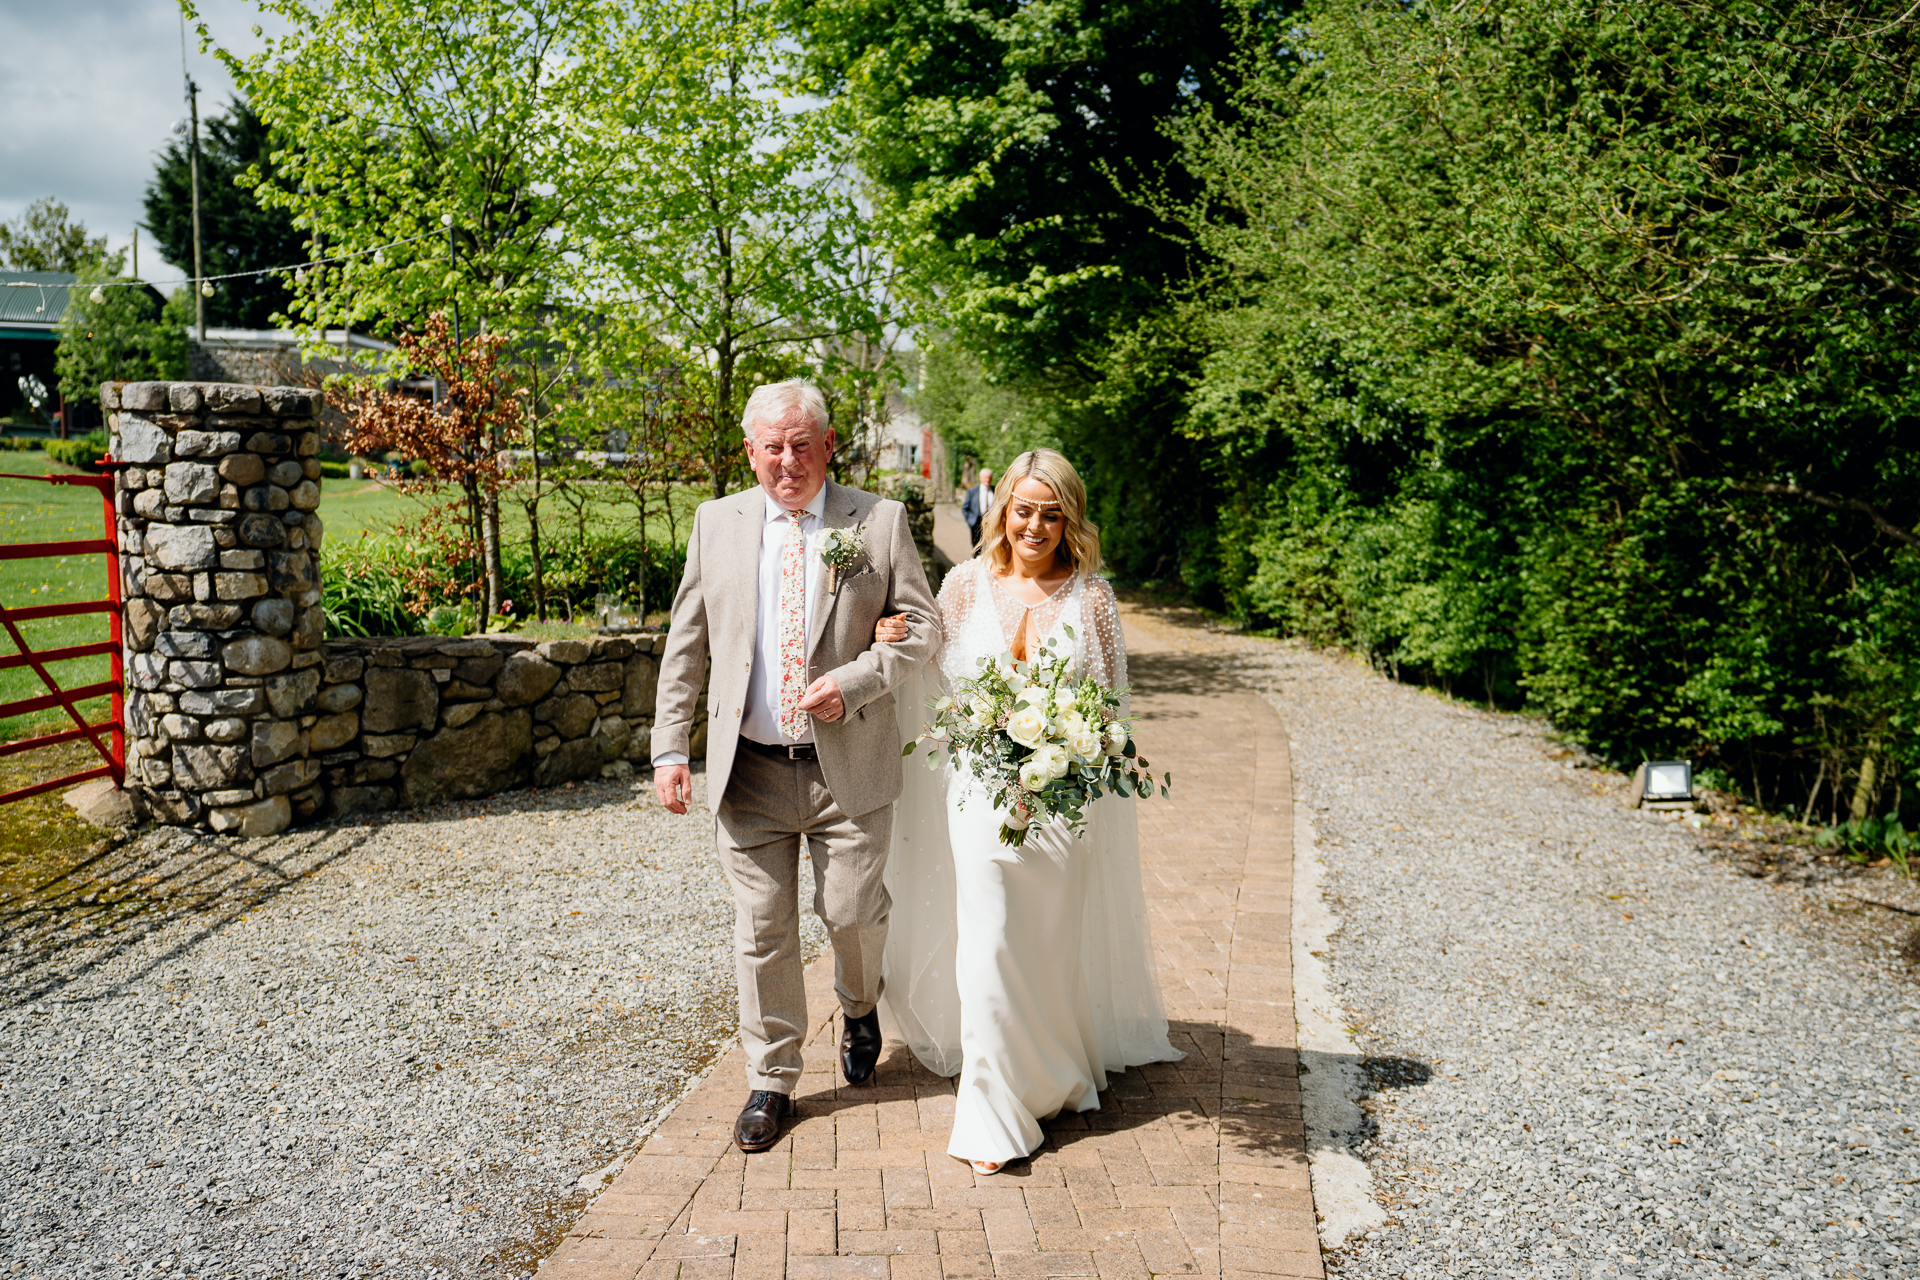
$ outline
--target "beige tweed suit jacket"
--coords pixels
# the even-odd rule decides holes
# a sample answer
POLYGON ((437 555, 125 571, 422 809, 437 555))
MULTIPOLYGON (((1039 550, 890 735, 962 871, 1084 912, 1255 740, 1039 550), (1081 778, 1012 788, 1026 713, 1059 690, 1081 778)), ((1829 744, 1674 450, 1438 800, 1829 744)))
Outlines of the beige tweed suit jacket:
MULTIPOLYGON (((918 666, 932 660, 941 642, 937 610, 912 539, 902 503, 826 481, 825 528, 865 527, 863 552, 829 596, 823 583, 809 619, 808 681, 832 674, 847 708, 841 720, 813 722, 822 777, 842 813, 857 816, 893 802, 902 790, 902 759, 892 691, 918 666), (909 638, 894 644, 876 644, 872 634, 881 615, 906 613, 909 638)), ((765 492, 758 486, 701 504, 695 517, 683 580, 674 603, 658 687, 651 754, 687 753, 702 677, 711 658, 707 755, 708 806, 717 812, 735 759, 752 662, 758 611, 758 570, 765 513, 765 492)))

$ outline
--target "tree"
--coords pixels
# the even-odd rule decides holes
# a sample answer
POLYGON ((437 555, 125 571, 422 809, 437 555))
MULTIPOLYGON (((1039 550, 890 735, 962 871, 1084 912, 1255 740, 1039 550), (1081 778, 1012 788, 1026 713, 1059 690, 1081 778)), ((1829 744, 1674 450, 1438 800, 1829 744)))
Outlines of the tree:
POLYGON ((0 269, 19 271, 78 273, 85 265, 103 257, 107 249, 107 237, 88 237, 85 225, 72 218, 67 205, 53 197, 46 197, 32 203, 18 218, 0 224, 0 269))
POLYGON ((879 236, 900 263, 904 289, 951 342, 964 348, 992 385, 1020 398, 1088 478, 1109 561, 1135 579, 1178 577, 1205 593, 1221 477, 1176 429, 1184 413, 1183 382, 1197 357, 1188 335, 1163 324, 1171 298, 1204 261, 1160 211, 1128 196, 1162 188, 1176 197, 1197 189, 1165 127, 1207 104, 1230 106, 1236 11, 1221 0, 1023 4, 1013 0, 816 0, 796 6, 809 90, 830 96, 848 121, 859 169, 871 179, 879 236))
MULTIPOLYGON (((203 118, 200 183, 203 270, 209 277, 297 264, 306 259, 305 239, 286 210, 263 208, 252 186, 274 182, 277 169, 273 156, 277 146, 268 128, 243 98, 236 98, 226 113, 203 118)), ((165 145, 144 198, 146 222, 164 256, 173 263, 193 263, 192 196, 189 143, 176 140, 165 145)), ((276 317, 291 302, 285 275, 261 274, 218 281, 215 294, 204 302, 209 324, 259 329, 275 327, 276 317)))
POLYGON ((441 380, 446 392, 437 403, 369 379, 341 385, 334 396, 349 417, 352 450, 366 455, 392 449, 428 464, 427 476, 397 478, 398 490, 424 503, 421 515, 398 523, 399 539, 431 550, 406 576, 414 594, 414 612, 423 614, 447 594, 468 604, 465 613, 477 631, 485 631, 491 618, 502 610, 498 579, 485 552, 488 545, 487 513, 498 509, 499 494, 510 481, 500 462, 501 443, 515 438, 524 419, 521 401, 499 364, 505 337, 497 334, 470 334, 456 342, 445 314, 430 315, 423 334, 401 336, 400 347, 408 366, 441 380))
POLYGON ((1206 342, 1185 425, 1211 452, 1250 459, 1269 489, 1253 514, 1245 608, 1296 624, 1306 607, 1386 664, 1417 665, 1442 683, 1489 663, 1505 672, 1491 681, 1616 760, 1685 753, 1760 796, 1826 797, 1830 813, 1920 767, 1920 650, 1903 622, 1920 534, 1920 430, 1909 389, 1920 327, 1920 106, 1912 97, 1920 30, 1907 8, 1810 0, 1535 2, 1475 9, 1328 0, 1287 44, 1248 42, 1246 86, 1229 116, 1196 115, 1174 129, 1205 192, 1178 211, 1214 267, 1182 322, 1206 342))
MULTIPOLYGON (((391 334, 422 331, 429 313, 449 311, 463 329, 512 335, 537 325, 572 279, 579 242, 571 224, 582 203, 619 197, 602 179, 618 162, 619 138, 592 124, 646 96, 646 89, 605 55, 632 12, 608 0, 390 0, 338 6, 297 0, 256 0, 291 30, 243 61, 222 50, 219 55, 282 147, 245 175, 263 208, 291 214, 312 264, 295 275, 289 316, 310 327, 360 326, 391 334)), ((499 512, 488 489, 482 529, 489 601, 498 602, 502 577, 499 512)))
POLYGON ((510 331, 535 323, 572 277, 568 258, 582 247, 573 225, 584 201, 619 200, 630 192, 606 181, 621 140, 596 124, 629 109, 650 90, 610 55, 626 23, 643 21, 610 0, 377 0, 344 6, 295 0, 255 0, 290 30, 245 60, 218 52, 278 144, 269 165, 255 160, 245 179, 263 206, 291 216, 315 262, 296 279, 289 314, 308 325, 359 324, 392 333, 421 329, 431 311, 457 311, 463 326, 510 331))
POLYGON ((123 254, 117 253, 79 264, 78 281, 70 290, 69 306, 59 322, 56 371, 64 397, 70 404, 89 400, 106 381, 185 378, 188 371, 186 331, 192 315, 190 293, 180 288, 165 303, 151 286, 128 283, 121 275, 123 254), (97 286, 100 300, 91 298, 97 286))
POLYGON ((605 265, 594 287, 599 295, 633 304, 658 339, 691 355, 688 380, 703 393, 708 427, 701 451, 716 497, 730 491, 742 472, 740 411, 751 383, 792 375, 819 357, 835 369, 843 360, 830 339, 879 343, 889 325, 888 266, 873 242, 870 219, 855 187, 850 155, 824 112, 803 110, 777 92, 793 55, 771 0, 688 0, 676 9, 675 41, 655 44, 646 30, 633 29, 617 60, 656 91, 627 115, 607 121, 614 135, 628 140, 614 187, 648 197, 641 216, 608 200, 582 210, 595 261, 605 265))

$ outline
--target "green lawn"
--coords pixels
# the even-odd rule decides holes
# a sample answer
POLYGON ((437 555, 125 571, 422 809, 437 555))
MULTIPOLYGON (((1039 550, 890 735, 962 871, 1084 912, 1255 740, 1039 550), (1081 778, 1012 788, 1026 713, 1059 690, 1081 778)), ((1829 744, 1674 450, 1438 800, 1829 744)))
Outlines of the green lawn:
MULTIPOLYGON (((19 480, 0 480, 0 543, 40 542, 101 537, 104 531, 101 504, 95 490, 19 480)), ((103 599, 107 589, 107 558, 93 555, 40 560, 0 562, 0 605, 15 608, 51 603, 103 599)), ((420 502, 375 482, 331 480, 324 485, 321 509, 330 545, 390 530, 397 519, 420 511, 420 502)), ((624 489, 614 483, 588 483, 575 488, 584 503, 579 510, 564 500, 548 499, 543 508, 543 534, 551 540, 564 537, 584 523, 589 529, 632 528, 634 511, 624 489)), ((109 638, 106 614, 94 614, 19 623, 31 647, 39 651, 109 638)), ((103 656, 69 660, 49 668, 63 687, 75 687, 108 679, 108 660, 103 656)), ((57 710, 0 720, 0 742, 66 727, 71 723, 57 710)), ((0 671, 0 702, 13 702, 47 692, 31 668, 0 671)), ((40 453, 0 452, 0 471, 40 475, 70 471, 40 453)), ((502 515, 508 545, 525 546, 528 521, 516 494, 509 492, 502 515)), ((690 529, 693 508, 709 494, 702 486, 688 486, 676 491, 674 503, 682 539, 690 529)), ((108 709, 104 697, 85 705, 90 722, 103 719, 108 709)), ((649 535, 663 541, 669 534, 664 514, 650 521, 649 535)), ((17 651, 10 638, 0 630, 0 657, 17 651)))
MULTIPOLYGON (((378 482, 326 480, 320 510, 329 540, 387 532, 396 519, 417 514, 423 509, 422 500, 404 495, 378 482)), ((634 522, 634 507, 625 487, 613 482, 592 482, 574 486, 580 501, 550 495, 543 498, 541 512, 543 539, 553 539, 578 529, 582 521, 590 529, 608 527, 630 528, 634 522)), ((522 491, 512 488, 503 493, 502 510, 503 531, 508 545, 525 545, 528 526, 522 491)), ((707 486, 687 485, 674 490, 674 510, 682 540, 689 533, 694 509, 711 494, 707 486)), ((658 513, 649 520, 649 537, 662 540, 669 536, 665 513, 658 513)))
MULTIPOLYGON (((105 533, 102 505, 97 491, 82 487, 57 486, 26 480, 0 479, 0 544, 101 538, 105 533)), ((103 554, 0 562, 0 604, 10 608, 104 599, 109 586, 108 560, 103 554)), ((33 620, 18 624, 31 649, 42 650, 103 640, 109 637, 107 614, 90 614, 73 617, 33 620)), ((108 679, 108 658, 98 655, 54 664, 48 669, 63 687, 75 687, 108 679)), ((0 741, 71 725, 63 713, 56 710, 0 720, 0 741)), ((0 703, 43 695, 47 688, 29 667, 0 671, 0 703)), ((10 452, 0 455, 0 471, 36 475, 71 472, 40 453, 10 452)), ((104 718, 109 703, 104 697, 82 705, 91 722, 104 718)), ((10 637, 0 630, 0 656, 18 652, 10 637)))

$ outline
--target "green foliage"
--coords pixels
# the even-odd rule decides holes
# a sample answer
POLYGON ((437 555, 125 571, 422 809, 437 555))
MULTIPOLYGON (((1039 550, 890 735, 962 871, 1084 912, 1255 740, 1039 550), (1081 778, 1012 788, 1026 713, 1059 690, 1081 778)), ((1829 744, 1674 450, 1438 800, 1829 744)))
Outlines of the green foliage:
MULTIPOLYGON (((585 537, 568 536, 542 541, 542 557, 550 617, 584 618, 591 615, 595 596, 605 593, 622 596, 632 604, 643 604, 642 613, 668 611, 684 570, 685 550, 643 540, 629 532, 609 532, 590 529, 585 537)), ((509 547, 503 561, 508 598, 517 617, 532 616, 533 590, 531 553, 526 543, 509 547)))
POLYGON ((46 454, 55 461, 65 466, 77 469, 102 470, 95 464, 107 453, 109 442, 105 432, 96 430, 81 437, 68 439, 52 439, 34 442, 37 447, 43 447, 46 454))
POLYGON ((1183 423, 1211 459, 1255 478, 1245 515, 1218 521, 1225 542, 1245 536, 1252 565, 1223 591, 1243 612, 1321 639, 1353 643, 1393 668, 1447 685, 1471 676, 1490 699, 1524 702, 1616 760, 1686 753, 1776 804, 1855 816, 1920 776, 1920 645, 1912 628, 1920 509, 1920 429, 1907 388, 1920 354, 1920 259, 1913 155, 1920 138, 1913 14, 1805 0, 1557 5, 1538 0, 1491 9, 1326 0, 1284 41, 1261 41, 1249 16, 1243 87, 1226 112, 1199 111, 1172 126, 1204 196, 1154 207, 1185 222, 1212 262, 1177 314, 1205 345, 1183 423))
MULTIPOLYGON (((284 209, 263 208, 251 189, 253 173, 270 183, 277 169, 272 156, 277 146, 265 125, 243 98, 234 100, 226 113, 203 117, 200 168, 202 270, 210 277, 305 262, 305 239, 284 209)), ((145 220, 167 261, 191 268, 193 261, 192 195, 189 142, 173 139, 163 146, 144 198, 145 220)), ((219 280, 214 295, 203 302, 208 324, 260 329, 275 327, 275 316, 290 302, 286 275, 266 274, 219 280)))
POLYGON ((320 558, 325 626, 328 635, 373 636, 401 636, 423 634, 421 619, 408 608, 414 599, 410 573, 417 559, 415 551, 399 538, 375 534, 346 542, 330 540, 320 558))
POLYGON ((796 9, 809 89, 832 97, 871 185, 875 226, 901 271, 900 286, 957 348, 946 388, 935 387, 934 426, 983 459, 1005 463, 1024 444, 1054 441, 1087 479, 1105 559, 1127 578, 1184 582, 1202 599, 1218 604, 1240 540, 1215 534, 1252 503, 1260 482, 1237 460, 1207 457, 1180 434, 1196 353, 1190 329, 1166 322, 1167 291, 1186 281, 1203 260, 1173 220, 1134 197, 1156 190, 1180 200, 1197 190, 1166 127, 1207 103, 1226 104, 1233 74, 1234 10, 1216 0, 1157 0, 1127 5, 1060 3, 823 0, 796 9))
MULTIPOLYGON (((924 354, 921 384, 915 397, 916 408, 931 422, 937 423, 955 464, 968 457, 1000 474, 1019 453, 1038 447, 1060 448, 1058 424, 1049 401, 991 380, 980 361, 956 342, 931 345, 924 354)), ((946 477, 948 483, 957 483, 958 477, 946 477)))
POLYGON ((81 265, 66 313, 60 320, 55 372, 70 401, 89 399, 107 381, 185 378, 187 371, 187 326, 191 319, 191 307, 186 290, 177 290, 165 303, 151 286, 129 283, 120 277, 122 253, 81 265), (94 286, 99 286, 102 300, 96 303, 89 297, 94 286))
POLYGON ((1920 851, 1920 833, 1908 832, 1896 816, 1853 820, 1824 830, 1815 839, 1821 847, 1841 849, 1857 862, 1869 862, 1881 856, 1892 861, 1902 875, 1914 875, 1912 860, 1920 851))
POLYGON ((16 218, 0 224, 0 269, 18 271, 78 273, 86 266, 103 258, 107 252, 107 236, 88 236, 85 225, 72 219, 68 206, 56 198, 47 197, 35 201, 16 218))

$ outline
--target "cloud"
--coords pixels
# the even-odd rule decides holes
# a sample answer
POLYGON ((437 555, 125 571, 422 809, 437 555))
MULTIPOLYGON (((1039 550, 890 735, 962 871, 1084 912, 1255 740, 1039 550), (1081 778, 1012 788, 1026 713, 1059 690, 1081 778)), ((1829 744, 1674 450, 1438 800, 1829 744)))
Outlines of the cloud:
MULTIPOLYGON (((183 84, 179 10, 171 0, 0 0, 0 50, 7 51, 6 92, 0 95, 0 220, 17 216, 32 200, 56 196, 95 234, 107 233, 114 248, 128 244, 134 223, 143 217, 143 195, 173 124, 187 115, 183 84)), ((199 0, 199 10, 217 39, 242 54, 258 46, 249 29, 260 17, 246 0, 199 0)), ((214 57, 200 54, 192 28, 187 32, 187 65, 199 85, 202 116, 223 111, 234 94, 231 81, 214 57)), ((151 279, 170 278, 177 273, 159 261, 142 234, 141 275, 151 279)))

